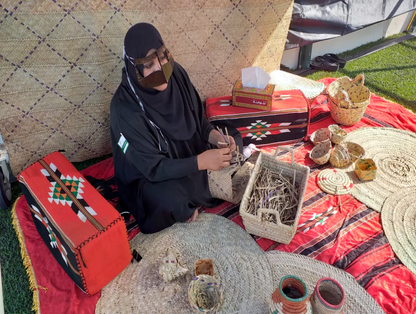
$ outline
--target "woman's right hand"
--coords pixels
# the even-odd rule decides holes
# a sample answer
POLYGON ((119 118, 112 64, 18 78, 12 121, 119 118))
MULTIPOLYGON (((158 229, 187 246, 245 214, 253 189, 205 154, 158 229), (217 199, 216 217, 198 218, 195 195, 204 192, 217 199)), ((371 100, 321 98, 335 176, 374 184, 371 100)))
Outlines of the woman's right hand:
POLYGON ((200 170, 215 170, 213 171, 221 170, 222 168, 230 166, 231 152, 230 148, 226 147, 227 148, 211 149, 206 151, 202 153, 197 156, 198 168, 200 170))

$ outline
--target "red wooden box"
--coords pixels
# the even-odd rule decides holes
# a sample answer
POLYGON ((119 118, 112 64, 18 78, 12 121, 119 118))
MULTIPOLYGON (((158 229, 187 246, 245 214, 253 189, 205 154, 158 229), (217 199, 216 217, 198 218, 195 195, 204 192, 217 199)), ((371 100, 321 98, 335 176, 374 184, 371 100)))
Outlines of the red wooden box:
MULTIPOLYGON (((70 277, 85 293, 92 295, 99 291, 126 267, 130 263, 132 258, 124 220, 115 208, 108 203, 101 195, 77 170, 61 153, 55 151, 22 171, 18 178, 27 201, 34 222, 37 229, 53 256, 70 277)), ((44 258, 52 258, 52 256, 45 256, 44 258)))

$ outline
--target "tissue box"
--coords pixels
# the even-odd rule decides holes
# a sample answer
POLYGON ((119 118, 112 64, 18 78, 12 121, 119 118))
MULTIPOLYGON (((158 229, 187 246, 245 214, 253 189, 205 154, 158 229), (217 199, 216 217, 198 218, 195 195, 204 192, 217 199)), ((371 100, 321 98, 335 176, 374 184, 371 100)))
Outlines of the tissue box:
POLYGON ((234 106, 232 102, 232 96, 226 96, 206 99, 206 118, 214 125, 232 127, 238 129, 242 136, 244 147, 252 143, 258 146, 270 145, 278 143, 287 144, 295 143, 304 140, 308 133, 309 121, 310 117, 309 102, 300 90, 290 90, 286 91, 275 91, 273 95, 272 107, 270 111, 234 106), (286 96, 281 98, 280 94, 286 96))
POLYGON ((244 87, 241 80, 237 80, 233 88, 232 93, 232 100, 234 105, 237 106, 257 109, 266 111, 270 111, 272 105, 272 101, 275 84, 268 84, 265 89, 256 88, 252 87, 244 87))

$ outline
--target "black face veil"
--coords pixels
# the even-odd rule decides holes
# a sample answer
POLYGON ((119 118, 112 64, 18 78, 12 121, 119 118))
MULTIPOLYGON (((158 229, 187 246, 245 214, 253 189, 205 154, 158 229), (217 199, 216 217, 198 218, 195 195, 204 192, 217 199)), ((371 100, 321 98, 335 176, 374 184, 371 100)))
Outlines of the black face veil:
POLYGON ((164 43, 158 31, 153 25, 145 23, 139 23, 130 28, 125 37, 124 43, 126 72, 129 82, 125 82, 133 91, 137 98, 138 105, 142 105, 142 108, 146 115, 157 127, 161 129, 164 135, 175 140, 188 140, 192 137, 196 130, 196 124, 193 109, 196 102, 200 101, 199 97, 196 92, 185 71, 179 66, 174 66, 173 58, 169 51, 165 48, 164 43), (160 62, 162 58, 166 58, 167 62, 161 66, 162 71, 156 71, 143 78, 143 65, 147 62, 160 62), (167 88, 163 91, 158 91, 152 88, 163 84, 167 82, 167 88), (146 57, 146 55, 151 49, 157 50, 152 54, 146 57))

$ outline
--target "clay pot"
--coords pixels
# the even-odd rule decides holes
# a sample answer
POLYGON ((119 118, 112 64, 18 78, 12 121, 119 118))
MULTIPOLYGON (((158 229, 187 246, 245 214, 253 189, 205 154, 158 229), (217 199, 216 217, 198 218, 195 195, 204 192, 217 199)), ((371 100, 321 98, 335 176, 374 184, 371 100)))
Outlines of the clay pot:
POLYGON ((319 280, 314 290, 311 297, 311 302, 314 314, 339 314, 343 313, 343 307, 345 298, 343 289, 341 285, 335 280, 331 278, 324 277, 319 280))
POLYGON ((308 291, 306 286, 304 282, 299 278, 295 276, 290 275, 282 278, 277 289, 273 293, 271 298, 270 307, 270 312, 272 313, 277 310, 278 313, 289 314, 301 314, 310 313, 310 306, 308 298, 308 291))

